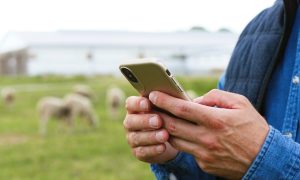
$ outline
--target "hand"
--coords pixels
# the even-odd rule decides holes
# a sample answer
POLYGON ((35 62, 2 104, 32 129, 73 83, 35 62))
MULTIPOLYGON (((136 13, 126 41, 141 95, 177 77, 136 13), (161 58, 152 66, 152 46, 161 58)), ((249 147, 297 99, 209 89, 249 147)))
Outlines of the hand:
POLYGON ((244 96, 219 90, 212 90, 201 98, 199 98, 194 102, 185 101, 160 92, 152 92, 149 97, 150 101, 155 105, 173 114, 177 118, 164 114, 159 115, 164 121, 166 129, 170 134, 169 142, 176 149, 192 154, 203 171, 218 176, 235 179, 243 176, 258 153, 267 135, 269 128, 264 118, 256 111, 248 100, 244 96))
POLYGON ((151 105, 150 101, 146 98, 142 97, 136 97, 132 96, 126 100, 126 104, 127 114, 124 121, 124 127, 126 131, 126 136, 128 143, 131 147, 133 153, 135 157, 142 161, 150 163, 163 163, 172 159, 177 155, 178 151, 171 146, 167 141, 169 137, 168 132, 162 128, 163 124, 162 120, 159 115, 151 111, 151 105))

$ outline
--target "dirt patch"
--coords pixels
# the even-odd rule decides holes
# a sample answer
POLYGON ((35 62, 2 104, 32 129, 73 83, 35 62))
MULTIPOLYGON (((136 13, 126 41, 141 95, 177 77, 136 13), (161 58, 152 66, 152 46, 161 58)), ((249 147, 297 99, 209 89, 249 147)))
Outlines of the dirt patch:
POLYGON ((0 146, 5 145, 14 145, 21 144, 27 142, 29 138, 27 136, 18 134, 0 134, 0 146))

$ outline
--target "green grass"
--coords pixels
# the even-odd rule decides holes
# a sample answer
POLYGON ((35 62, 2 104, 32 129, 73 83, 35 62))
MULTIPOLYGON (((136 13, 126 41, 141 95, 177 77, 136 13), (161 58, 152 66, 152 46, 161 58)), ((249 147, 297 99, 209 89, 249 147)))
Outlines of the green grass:
MULTIPOLYGON (((112 85, 116 85, 120 87, 125 91, 126 95, 138 95, 135 91, 123 78, 103 77, 96 77, 88 78, 81 76, 72 77, 50 76, 41 76, 37 77, 0 77, 0 89, 6 86, 11 86, 16 88, 17 92, 17 97, 13 108, 6 108, 0 101, 0 179, 89 179, 154 179, 153 175, 149 169, 149 165, 136 160, 132 155, 125 139, 125 134, 122 123, 125 112, 122 112, 122 116, 117 120, 110 120, 107 116, 105 106, 105 90, 112 85), (48 129, 48 134, 44 137, 40 137, 38 133, 38 116, 36 110, 36 103, 42 97, 51 95, 54 96, 62 97, 69 92, 75 84, 86 84, 90 86, 95 93, 94 107, 100 120, 100 126, 95 129, 91 128, 84 122, 77 119, 75 129, 71 132, 59 122, 53 120, 49 122, 48 129)), ((200 95, 215 87, 218 79, 180 77, 179 80, 186 89, 193 89, 200 95)))

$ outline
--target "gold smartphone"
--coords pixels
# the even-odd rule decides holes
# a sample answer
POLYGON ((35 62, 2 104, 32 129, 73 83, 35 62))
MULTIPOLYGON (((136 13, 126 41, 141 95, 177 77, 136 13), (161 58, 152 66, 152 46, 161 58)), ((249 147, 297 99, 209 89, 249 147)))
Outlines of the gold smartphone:
POLYGON ((123 64, 118 67, 122 73, 131 84, 142 96, 147 97, 151 91, 160 91, 168 94, 175 97, 190 101, 190 99, 184 91, 182 87, 165 66, 161 63, 154 60, 144 59, 140 59, 135 61, 135 63, 123 64))

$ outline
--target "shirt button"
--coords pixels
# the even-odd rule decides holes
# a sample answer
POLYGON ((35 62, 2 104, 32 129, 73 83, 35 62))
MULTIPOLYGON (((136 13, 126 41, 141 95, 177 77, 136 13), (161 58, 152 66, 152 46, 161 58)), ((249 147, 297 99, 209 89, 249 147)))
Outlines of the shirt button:
POLYGON ((292 133, 290 132, 286 132, 282 134, 287 137, 292 138, 292 133))
POLYGON ((299 80, 299 76, 294 76, 292 79, 293 84, 299 84, 300 78, 299 80))

